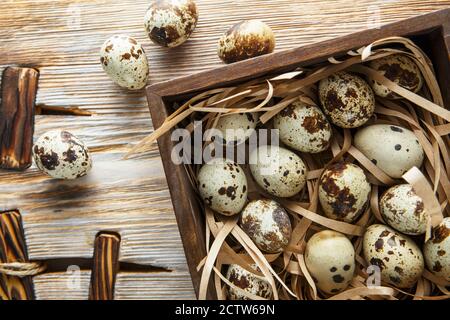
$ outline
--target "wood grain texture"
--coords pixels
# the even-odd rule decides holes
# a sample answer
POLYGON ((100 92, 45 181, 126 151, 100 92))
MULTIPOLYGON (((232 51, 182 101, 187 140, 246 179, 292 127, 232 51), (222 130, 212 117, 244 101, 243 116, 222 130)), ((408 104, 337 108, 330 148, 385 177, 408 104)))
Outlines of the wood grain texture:
POLYGON ((94 252, 92 273, 90 287, 89 300, 113 300, 114 296, 114 289, 117 273, 119 269, 119 264, 118 260, 120 244, 120 238, 118 235, 105 233, 100 233, 96 238, 94 244, 94 252))
MULTIPOLYGON (((0 212, 0 262, 6 263, 17 262, 28 262, 27 252, 21 224, 21 218, 19 212, 15 211, 9 211, 7 212, 0 212)), ((4 274, 0 274, 0 300, 29 300, 34 298, 31 276, 21 278, 4 274)))
POLYGON ((58 272, 41 274, 33 277, 33 284, 34 286, 36 299, 41 300, 87 300, 89 295, 89 288, 91 275, 91 271, 85 270, 75 270, 72 272, 58 272))
POLYGON ((32 150, 34 126, 35 106, 35 101, 37 90, 39 74, 36 70, 29 68, 25 68, 9 67, 4 70, 2 76, 2 102, 0 108, 0 168, 5 169, 24 170, 30 166, 32 161, 32 150))
MULTIPOLYGON (((155 265, 168 268, 174 271, 140 276, 153 284, 152 288, 143 287, 119 274, 116 283, 116 299, 124 296, 141 298, 176 297, 195 298, 157 147, 146 154, 129 161, 121 161, 127 143, 135 143, 152 131, 144 91, 128 92, 118 87, 111 82, 101 68, 98 52, 103 42, 113 34, 124 33, 134 36, 142 43, 149 57, 151 71, 149 84, 209 69, 222 64, 216 54, 216 41, 225 30, 234 23, 246 18, 261 18, 273 28, 277 39, 276 51, 298 47, 365 29, 377 20, 377 11, 382 24, 443 8, 450 7, 450 0, 406 0, 348 1, 264 0, 234 1, 197 0, 200 13, 199 24, 191 39, 179 48, 172 50, 157 47, 148 40, 143 27, 143 17, 149 4, 148 0, 127 0, 123 1, 101 0, 56 1, 46 0, 3 0, 0 15, 0 72, 8 65, 34 66, 41 72, 36 105, 55 107, 79 107, 95 113, 90 117, 54 116, 36 116, 36 136, 51 128, 64 128, 81 137, 91 149, 94 157, 94 168, 90 176, 74 182, 56 182, 40 174, 34 166, 22 174, 0 171, 0 209, 22 208, 24 228, 30 259, 38 259, 73 257, 91 258, 93 254, 93 239, 100 230, 111 230, 120 233, 122 238, 120 257, 121 261, 155 265), (127 293, 120 293, 119 283, 124 283, 127 293)), ((34 278, 37 299, 57 297, 81 297, 79 291, 67 291, 63 277, 43 274, 34 278)), ((88 298, 90 273, 86 278, 82 297, 88 298)))
MULTIPOLYGON (((169 277, 167 272, 157 273, 122 272, 118 274, 116 282, 114 297, 115 300, 131 300, 154 299, 187 300, 195 299, 195 295, 192 287, 192 282, 185 272, 173 271, 169 277)), ((43 274, 33 277, 33 283, 37 300, 87 300, 89 295, 89 284, 91 276, 91 271, 84 270, 75 273, 67 272, 56 272, 43 274)))

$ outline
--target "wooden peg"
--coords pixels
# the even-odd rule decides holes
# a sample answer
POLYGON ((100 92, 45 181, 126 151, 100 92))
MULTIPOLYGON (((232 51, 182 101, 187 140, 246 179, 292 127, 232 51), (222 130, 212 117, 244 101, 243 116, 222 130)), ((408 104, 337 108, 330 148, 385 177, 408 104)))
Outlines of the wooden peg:
POLYGON ((24 170, 30 166, 32 162, 32 153, 34 126, 35 104, 39 74, 37 70, 30 68, 7 67, 3 72, 2 79, 2 102, 0 108, 0 168, 5 169, 24 170))
MULTIPOLYGON (((25 241, 22 228, 20 213, 17 211, 9 211, 0 213, 0 263, 24 262, 28 262, 28 258, 25 241)), ((5 300, 29 300, 34 299, 34 294, 31 276, 28 276, 20 278, 15 276, 9 276, 5 274, 0 274, 0 299, 5 300)))
POLYGON ((118 235, 110 233, 101 233, 96 236, 94 247, 94 253, 93 266, 91 275, 91 279, 89 297, 90 300, 113 300, 114 296, 114 288, 119 266, 119 260, 120 238, 118 235))

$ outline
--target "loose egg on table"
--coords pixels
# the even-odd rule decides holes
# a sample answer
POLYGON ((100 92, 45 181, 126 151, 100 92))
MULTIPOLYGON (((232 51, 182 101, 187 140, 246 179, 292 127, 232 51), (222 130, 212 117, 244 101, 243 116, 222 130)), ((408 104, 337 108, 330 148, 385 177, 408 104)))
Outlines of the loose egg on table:
POLYGON ((437 227, 433 228, 432 236, 425 244, 423 252, 428 269, 438 276, 450 282, 450 217, 446 217, 437 227))
POLYGON ((422 253, 419 247, 408 237, 397 232, 393 229, 387 226, 379 224, 375 224, 368 227, 363 237, 363 250, 365 259, 368 264, 379 268, 381 275, 381 280, 397 287, 402 288, 410 288, 416 283, 423 273, 424 267, 424 261, 422 253))
POLYGON ((275 45, 275 38, 270 26, 259 20, 246 20, 232 26, 219 40, 218 45, 218 56, 226 63, 231 63, 262 55, 273 52, 275 45))
POLYGON ((216 129, 220 131, 225 144, 238 144, 246 141, 254 131, 257 125, 259 118, 259 113, 236 113, 234 114, 226 115, 222 115, 217 122, 216 129))
POLYGON ((380 212, 384 220, 393 228, 405 234, 412 235, 418 235, 426 232, 427 222, 427 218, 423 200, 415 192, 411 185, 407 184, 402 184, 391 187, 384 193, 380 200, 380 212))
POLYGON ((325 116, 320 109, 314 106, 308 105, 300 101, 297 101, 278 113, 274 120, 274 128, 279 130, 280 140, 287 146, 299 151, 309 153, 317 153, 326 150, 330 144, 332 129, 325 116))
POLYGON ((319 181, 319 200, 326 217, 350 223, 355 221, 364 211, 368 202, 371 187, 363 170, 358 166, 354 164, 343 162, 338 162, 328 167, 322 174, 319 181))
POLYGON ((158 1, 153 1, 146 13, 144 24, 146 31, 150 39, 156 44, 165 47, 175 47, 184 43, 190 36, 196 27, 198 20, 198 12, 196 4, 193 0, 156 0, 158 1))
POLYGON ((124 35, 116 35, 106 40, 100 51, 100 60, 103 68, 108 75, 115 83, 124 88, 135 90, 141 89, 146 85, 149 72, 148 61, 143 48, 135 39, 124 35))
POLYGON ((424 152, 422 147, 413 132, 404 128, 398 126, 386 124, 377 124, 368 126, 359 130, 355 135, 354 142, 355 147, 377 166, 388 175, 393 178, 399 178, 410 169, 415 166, 420 167, 424 159, 424 152))
MULTIPOLYGON (((232 284, 246 292, 253 295, 258 296, 265 299, 271 299, 273 294, 272 288, 269 282, 264 277, 250 272, 238 265, 234 264, 229 266, 226 277, 232 284)), ((227 291, 227 295, 228 299, 233 300, 250 300, 243 293, 236 289, 228 286, 227 291)), ((251 266, 256 270, 257 269, 256 265, 251 266)))
POLYGON ((375 108, 375 100, 373 91, 366 81, 356 75, 345 72, 338 72, 320 81, 319 86, 319 97, 325 114, 330 118, 331 122, 340 127, 345 128, 355 128, 360 126, 367 122, 373 115, 375 108))
POLYGON ((325 230, 317 233, 312 236, 307 243, 305 251, 305 260, 306 266, 309 272, 314 279, 318 288, 328 294, 335 294, 347 288, 353 278, 355 267, 355 253, 353 245, 347 237, 341 233, 330 230, 325 230))
POLYGON ((92 167, 92 160, 88 149, 81 140, 69 132, 62 130, 53 130, 45 133, 38 138, 33 147, 33 154, 34 160, 38 168, 52 177, 58 179, 75 179, 86 175, 92 167))
MULTIPOLYGON (((373 60, 369 63, 369 67, 379 72, 385 77, 400 86, 406 89, 416 93, 422 88, 424 81, 422 74, 418 66, 411 57, 401 54, 394 54, 373 60)), ((385 86, 373 80, 370 83, 376 95, 387 98, 394 99, 402 98, 393 92, 385 86)))
POLYGON ((306 183, 307 169, 302 159, 294 153, 286 149, 273 145, 264 145, 252 151, 249 159, 250 169, 253 177, 259 186, 272 195, 279 197, 290 197, 296 195, 302 190, 306 183))
POLYGON ((237 214, 243 209, 247 201, 247 182, 245 174, 242 168, 235 163, 227 159, 215 159, 210 162, 202 166, 198 174, 198 186, 200 195, 207 205, 213 210, 219 213, 229 216, 237 214))
POLYGON ((287 245, 290 239, 292 231, 291 225, 288 214, 286 212, 278 203, 272 200, 264 199, 252 201, 245 207, 242 213, 240 224, 241 227, 253 241, 257 246, 261 250, 268 253, 274 253, 281 252, 287 245))

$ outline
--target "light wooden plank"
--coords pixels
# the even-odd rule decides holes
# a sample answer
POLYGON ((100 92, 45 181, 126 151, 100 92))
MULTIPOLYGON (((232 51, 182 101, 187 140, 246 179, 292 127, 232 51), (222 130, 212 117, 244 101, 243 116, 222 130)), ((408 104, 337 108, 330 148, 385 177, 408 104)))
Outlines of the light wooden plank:
POLYGON ((151 299, 174 300, 190 300, 195 299, 195 295, 192 289, 192 283, 190 278, 183 273, 177 272, 171 272, 169 276, 167 273, 130 273, 119 273, 117 277, 115 293, 115 300, 139 300, 151 298, 151 299))
POLYGON ((37 300, 88 300, 90 279, 91 271, 82 270, 77 272, 59 272, 43 274, 33 277, 33 282, 35 294, 37 300))

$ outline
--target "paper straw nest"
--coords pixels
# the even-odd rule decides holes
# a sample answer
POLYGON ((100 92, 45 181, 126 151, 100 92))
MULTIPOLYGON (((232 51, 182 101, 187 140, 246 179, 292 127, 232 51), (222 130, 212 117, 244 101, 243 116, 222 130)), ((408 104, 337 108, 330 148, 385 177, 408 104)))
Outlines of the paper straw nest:
MULTIPOLYGON (((316 82, 338 71, 345 70, 376 80, 405 99, 389 100, 377 97, 375 115, 368 124, 384 123, 402 126, 413 131, 425 151, 425 160, 421 170, 413 168, 403 176, 404 180, 394 180, 381 170, 352 145, 352 135, 349 129, 334 129, 330 149, 322 155, 301 154, 309 170, 306 186, 301 199, 276 199, 290 214, 293 230, 290 242, 283 252, 278 254, 266 254, 260 251, 238 224, 239 217, 225 217, 215 213, 205 206, 207 256, 198 264, 198 271, 202 270, 199 298, 205 300, 209 281, 212 273, 216 292, 219 299, 226 299, 227 286, 231 286, 249 299, 262 299, 237 287, 228 281, 224 275, 228 264, 237 264, 249 271, 265 277, 272 287, 275 299, 433 299, 450 299, 450 283, 426 270, 414 288, 405 291, 384 283, 380 286, 369 288, 366 284, 367 275, 366 270, 367 264, 362 255, 362 237, 366 227, 374 223, 384 223, 378 208, 380 189, 407 181, 423 200, 429 219, 429 227, 423 241, 429 237, 431 228, 450 215, 449 203, 450 195, 450 162, 449 155, 450 111, 446 110, 431 62, 421 49, 407 38, 393 37, 377 41, 356 51, 349 51, 347 56, 338 60, 329 58, 327 63, 280 75, 275 78, 256 79, 234 87, 220 88, 201 93, 187 101, 172 114, 161 127, 135 147, 130 153, 142 153, 159 137, 185 120, 185 128, 193 131, 193 122, 189 122, 194 113, 202 119, 205 129, 214 128, 220 116, 227 113, 260 112, 260 125, 267 124, 272 117, 299 98, 305 103, 318 106, 316 82), (318 202, 318 179, 325 167, 343 158, 358 163, 364 170, 372 186, 369 207, 354 225, 330 219, 320 214, 318 202), (306 267, 303 255, 306 243, 312 234, 325 229, 331 229, 347 235, 354 245, 356 256, 356 268, 354 278, 346 290, 334 296, 329 296, 319 292, 306 267), (407 55, 417 62, 425 80, 425 85, 419 94, 408 91, 366 66, 365 62, 396 53, 407 55), (253 264, 258 265, 259 271, 252 269, 253 264)), ((249 180, 249 199, 272 198, 249 180)), ((200 165, 185 165, 193 186, 197 189, 196 176, 200 165)))

